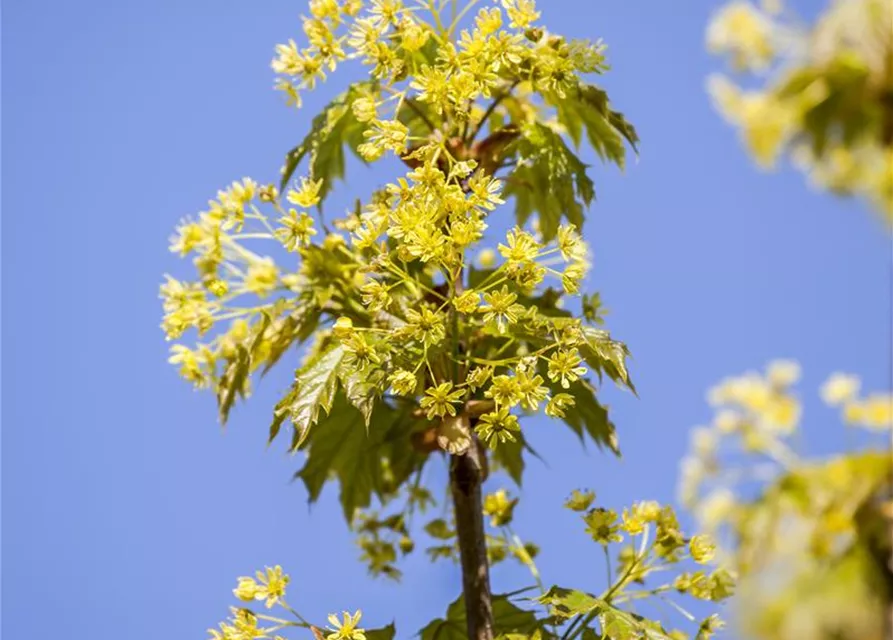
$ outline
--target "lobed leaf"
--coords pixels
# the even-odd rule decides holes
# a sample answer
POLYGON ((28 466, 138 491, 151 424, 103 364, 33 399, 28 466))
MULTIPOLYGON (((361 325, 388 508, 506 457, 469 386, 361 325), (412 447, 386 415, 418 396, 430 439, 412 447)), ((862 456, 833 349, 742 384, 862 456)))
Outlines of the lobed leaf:
POLYGON ((366 128, 365 124, 357 120, 351 108, 352 103, 360 96, 375 89, 379 84, 373 80, 354 84, 331 102, 313 119, 310 131, 301 143, 288 152, 280 183, 280 191, 284 192, 289 182, 303 159, 309 155, 310 161, 310 178, 314 180, 323 179, 323 184, 320 193, 321 200, 320 205, 331 190, 336 179, 345 177, 345 162, 344 145, 348 146, 353 152, 363 141, 363 133, 366 128))
MULTIPOLYGON (((492 605, 494 624, 494 635, 499 636, 513 633, 528 634, 532 633, 542 625, 533 612, 521 609, 511 602, 506 595, 493 595, 492 600, 492 605)), ((467 621, 464 602, 464 595, 460 597, 449 605, 445 619, 436 619, 423 628, 419 633, 421 640, 467 640, 467 621)))

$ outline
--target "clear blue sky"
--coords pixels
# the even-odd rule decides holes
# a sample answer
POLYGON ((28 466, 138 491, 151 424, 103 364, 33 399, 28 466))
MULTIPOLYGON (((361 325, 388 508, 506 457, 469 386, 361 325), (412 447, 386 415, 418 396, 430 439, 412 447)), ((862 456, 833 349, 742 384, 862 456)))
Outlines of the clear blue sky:
MULTIPOLYGON (((6 1, 3 14, 2 440, 2 632, 8 640, 198 638, 226 612, 235 578, 265 564, 281 563, 293 574, 293 603, 317 621, 335 609, 363 607, 371 625, 397 618, 401 637, 408 637, 459 593, 456 568, 432 565, 419 553, 404 565, 411 604, 400 586, 366 579, 330 486, 311 511, 302 486, 288 482, 299 461, 263 445, 269 410, 290 372, 265 380, 250 405, 240 407, 225 434, 216 426, 212 396, 194 393, 167 364, 156 289, 163 273, 184 266, 166 252, 168 235, 180 217, 199 211, 220 186, 244 175, 273 178, 285 151, 304 135, 310 114, 344 79, 334 79, 300 113, 287 109, 271 89, 269 62, 274 44, 299 35, 303 1, 6 1)), ((603 82, 641 132, 643 157, 624 174, 597 166, 594 172, 600 196, 585 233, 596 249, 592 282, 611 309, 610 327, 635 353, 634 374, 642 398, 609 392, 625 455, 622 461, 579 451, 568 430, 540 420, 529 424, 529 432, 550 465, 531 463, 516 529, 542 546, 545 579, 597 590, 603 575, 600 554, 559 504, 573 487, 590 486, 611 506, 649 497, 670 501, 689 428, 709 417, 703 393, 716 380, 783 355, 803 363, 809 447, 827 451, 843 442, 835 420, 818 402, 815 388, 835 368, 857 371, 876 389, 887 384, 890 248, 877 219, 858 204, 812 192, 792 170, 766 176, 755 171, 731 131, 712 110, 703 91, 705 75, 716 67, 701 44, 710 3, 551 0, 543 10, 550 29, 581 37, 605 37, 614 69, 603 82)), ((525 579, 515 570, 497 569, 494 588, 505 591, 525 579)), ((368 187, 374 175, 355 171, 351 180, 368 187)))

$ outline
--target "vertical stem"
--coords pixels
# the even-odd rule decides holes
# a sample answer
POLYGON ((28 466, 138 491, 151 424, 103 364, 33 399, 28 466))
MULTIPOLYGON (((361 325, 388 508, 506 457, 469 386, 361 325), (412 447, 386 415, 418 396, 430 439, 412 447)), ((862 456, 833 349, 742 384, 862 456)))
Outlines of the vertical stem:
MULTIPOLYGON (((461 567, 468 636, 469 640, 494 640, 494 626, 486 542, 483 517, 482 483, 486 475, 486 452, 472 432, 472 444, 465 453, 450 456, 450 485, 454 508, 461 567)), ((461 384, 459 363, 460 349, 459 318, 455 305, 451 304, 451 339, 453 368, 452 373, 454 385, 461 384)), ((460 267, 448 275, 452 299, 458 297, 464 289, 464 250, 460 257, 460 267)), ((476 418, 470 416, 467 408, 463 412, 467 428, 472 431, 476 418)))
POLYGON ((483 517, 482 495, 483 463, 482 456, 486 455, 476 441, 465 454, 451 456, 450 471, 450 483, 454 506, 461 567, 468 636, 469 640, 494 640, 493 615, 483 517))

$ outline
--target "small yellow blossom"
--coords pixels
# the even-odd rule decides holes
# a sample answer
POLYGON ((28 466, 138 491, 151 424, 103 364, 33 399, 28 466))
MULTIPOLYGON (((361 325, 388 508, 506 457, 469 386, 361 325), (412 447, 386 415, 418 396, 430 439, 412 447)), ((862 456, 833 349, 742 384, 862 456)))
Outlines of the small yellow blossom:
POLYGON ((328 615, 328 621, 332 626, 331 628, 333 632, 327 635, 327 640, 367 640, 363 629, 357 627, 361 618, 362 612, 358 610, 352 615, 345 611, 343 613, 343 621, 339 621, 338 617, 334 614, 328 615))
POLYGON ((825 382, 821 389, 821 396, 824 402, 831 406, 837 406, 842 405, 855 399, 858 395, 860 387, 860 381, 857 376, 840 373, 835 373, 825 382))
POLYGON ((491 268, 496 265, 496 252, 491 249, 484 249, 479 253, 478 258, 478 263, 481 267, 486 269, 491 268))
POLYGON ((536 6, 534 0, 502 0, 502 5, 505 9, 510 20, 510 26, 519 29, 527 29, 540 17, 540 13, 536 11, 536 6))
POLYGON ((689 542, 689 549, 692 559, 699 564, 705 564, 710 562, 714 558, 716 551, 716 545, 710 536, 705 534, 693 536, 689 542))
POLYGON ((272 259, 268 258, 254 260, 249 266, 244 281, 244 286, 246 290, 259 296, 264 297, 270 293, 275 289, 278 282, 278 270, 272 259))
POLYGON ((365 123, 370 122, 377 118, 377 108, 374 100, 369 97, 361 97, 354 101, 352 105, 353 112, 358 121, 365 123))
POLYGON ((795 383, 799 380, 801 371, 798 363, 790 360, 778 360, 770 363, 767 368, 767 377, 770 383, 778 387, 787 387, 795 383))
POLYGON ((548 378, 554 382, 559 380, 563 388, 568 389, 571 383, 576 381, 583 375, 587 373, 587 368, 580 366, 582 359, 578 352, 562 349, 549 358, 548 371, 548 378))
POLYGON ((513 442, 517 440, 514 434, 520 431, 520 427, 516 416, 510 413, 510 409, 506 406, 504 406, 495 411, 482 415, 475 430, 479 437, 492 449, 496 449, 499 443, 508 441, 513 442))
POLYGON ((417 386, 418 382, 417 376, 411 372, 403 369, 399 369, 389 376, 389 382, 394 390, 399 395, 408 396, 414 392, 417 386))
POLYGON ((518 499, 510 500, 505 489, 500 489, 495 492, 487 495, 484 499, 483 504, 483 514, 491 517, 491 525, 494 527, 500 527, 510 523, 513 517, 513 511, 518 499))
POLYGON ((320 193, 323 183, 322 179, 314 181, 303 176, 299 189, 290 189, 287 194, 287 200, 291 203, 306 209, 314 206, 320 202, 320 193))
POLYGON ((492 378, 491 385, 485 394, 487 398, 492 398, 497 405, 509 408, 515 406, 521 401, 519 385, 516 377, 512 377, 505 375, 499 375, 492 378))
POLYGON ((575 400, 572 395, 564 393, 558 393, 549 399, 545 411, 546 415, 550 417, 561 418, 565 418, 567 410, 575 406, 575 400))
POLYGON ((454 416, 457 414, 455 403, 459 402, 465 394, 464 390, 460 389, 454 391, 452 382, 444 382, 433 388, 426 389, 425 395, 420 402, 420 407, 425 410, 428 419, 433 419, 436 417, 443 417, 447 415, 454 416))
POLYGON ((761 69, 767 66, 775 54, 773 27, 771 20, 756 7, 746 0, 736 0, 722 8, 710 23, 707 35, 708 48, 713 52, 731 55, 734 65, 739 69, 761 69))
POLYGON ((481 8, 478 13, 475 20, 475 26, 480 32, 482 36, 488 36, 497 32, 502 26, 502 14, 499 7, 494 7, 490 9, 481 8))
POLYGON ((480 304, 480 294, 472 290, 467 290, 459 296, 453 299, 453 305, 459 313, 467 314, 471 314, 476 311, 480 304))

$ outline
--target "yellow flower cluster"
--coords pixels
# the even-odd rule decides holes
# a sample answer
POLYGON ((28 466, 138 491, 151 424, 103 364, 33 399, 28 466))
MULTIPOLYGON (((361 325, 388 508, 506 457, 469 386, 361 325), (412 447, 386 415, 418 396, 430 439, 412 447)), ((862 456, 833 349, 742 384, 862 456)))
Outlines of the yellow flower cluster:
POLYGON ((873 393, 861 398, 859 394, 861 385, 860 380, 855 376, 850 374, 836 373, 829 378, 823 386, 821 390, 822 397, 827 404, 841 407, 844 421, 850 425, 864 427, 873 430, 888 430, 893 429, 893 393, 873 393))
POLYGON ((712 53, 731 56, 734 65, 738 70, 764 69, 772 62, 778 47, 776 41, 779 35, 771 17, 750 2, 743 0, 736 0, 721 8, 712 19, 707 32, 707 40, 708 48, 712 53))
MULTIPOLYGON (((844 455, 828 460, 808 460, 797 455, 788 441, 799 424, 800 406, 789 388, 800 378, 800 368, 792 361, 772 362, 763 374, 753 373, 727 379, 710 391, 708 399, 717 410, 712 425, 693 430, 690 453, 681 464, 680 499, 694 512, 705 531, 730 539, 738 550, 734 560, 742 569, 753 570, 754 558, 777 553, 791 557, 806 552, 815 558, 827 558, 840 551, 856 533, 859 510, 892 465, 885 439, 878 450, 844 455), (756 499, 749 498, 755 485, 761 488, 756 499), (772 533, 783 522, 785 533, 772 533)), ((888 433, 893 426, 893 393, 860 394, 860 380, 854 375, 835 373, 821 387, 821 398, 830 406, 840 408, 843 420, 848 424, 888 433)), ((715 547, 694 538, 690 543, 692 557, 712 557, 715 547)), ((697 589, 701 579, 692 578, 686 589, 697 589)), ((728 550, 721 555, 728 562, 728 550)))
POLYGON ((893 21, 893 5, 885 0, 835 0, 810 31, 780 12, 778 6, 759 8, 748 0, 733 0, 718 12, 707 30, 708 47, 712 53, 729 56, 736 71, 757 73, 762 86, 746 92, 725 76, 712 76, 707 87, 723 117, 738 127, 749 150, 762 167, 772 167, 783 153, 789 150, 792 159, 817 186, 839 193, 863 195, 893 223, 893 138, 888 119, 876 115, 888 111, 889 60, 893 53, 893 39, 889 26, 893 21), (766 80, 764 74, 770 67, 778 69, 766 80))

